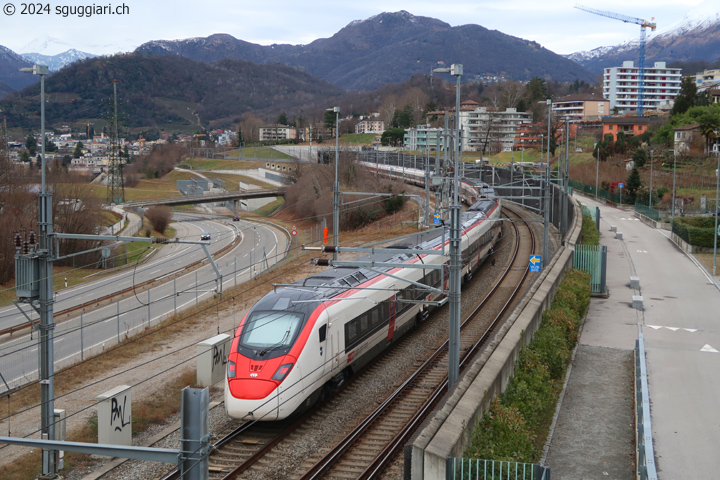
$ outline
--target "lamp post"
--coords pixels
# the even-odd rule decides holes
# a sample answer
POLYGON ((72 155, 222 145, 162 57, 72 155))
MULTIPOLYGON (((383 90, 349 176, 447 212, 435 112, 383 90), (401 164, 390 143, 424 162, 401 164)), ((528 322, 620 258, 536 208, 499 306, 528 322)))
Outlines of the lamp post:
POLYGON ((671 217, 671 229, 670 227, 671 235, 671 239, 674 228, 675 203, 676 185, 676 160, 677 154, 676 149, 673 149, 673 159, 674 157, 673 166, 673 183, 672 194, 671 217))
POLYGON ((600 142, 597 142, 596 146, 597 150, 597 156, 596 154, 597 159, 596 164, 596 187, 595 191, 596 199, 598 198, 599 190, 598 192, 599 184, 599 173, 600 151, 600 142))
MULTIPOLYGON (((340 107, 334 107, 326 110, 334 112, 336 117, 335 134, 336 139, 335 146, 335 180, 333 186, 333 236, 334 244, 336 248, 339 244, 339 190, 338 173, 339 151, 339 115, 340 107)), ((333 254, 333 260, 337 260, 338 258, 337 247, 333 254)))
MULTIPOLYGON (((53 316, 53 276, 52 229, 52 194, 47 192, 46 185, 45 130, 45 108, 44 77, 50 73, 47 65, 33 65, 33 67, 19 69, 24 73, 30 73, 40 76, 41 125, 41 192, 39 196, 39 284, 39 304, 40 308, 39 339, 39 380, 41 391, 41 434, 51 440, 55 440, 54 411, 54 358, 53 335, 55 326, 53 316)), ((49 478, 54 478, 57 473, 57 467, 54 450, 42 449, 42 474, 49 478)))
POLYGON ((714 212, 715 220, 714 234, 713 265, 713 276, 716 276, 717 258, 717 249, 718 227, 718 203, 720 199, 720 148, 717 151, 717 169, 715 173, 716 175, 716 200, 714 212))
POLYGON ((432 71, 440 73, 449 73, 456 77, 456 115, 454 151, 455 155, 454 161, 453 204, 451 208, 449 279, 449 301, 450 305, 449 318, 449 352, 448 389, 457 381, 459 374, 460 344, 460 284, 461 278, 460 225, 459 184, 459 173, 462 144, 460 136, 460 85, 463 68, 463 64, 454 64, 449 68, 439 68, 432 71))
POLYGON ((649 204, 649 208, 652 208, 653 186, 653 150, 651 147, 650 152, 650 173, 649 204))
POLYGON ((545 189, 544 212, 544 224, 543 247, 543 251, 542 266, 545 267, 547 265, 549 253, 549 232, 550 210, 550 153, 551 129, 551 121, 552 103, 551 99, 547 99, 546 101, 548 108, 548 143, 546 159, 545 178, 545 189))

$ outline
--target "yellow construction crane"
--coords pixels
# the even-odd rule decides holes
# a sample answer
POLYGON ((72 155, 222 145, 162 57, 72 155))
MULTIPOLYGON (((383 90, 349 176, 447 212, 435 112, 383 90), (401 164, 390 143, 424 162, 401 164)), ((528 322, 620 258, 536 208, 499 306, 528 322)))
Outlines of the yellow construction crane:
POLYGON ((638 117, 643 117, 644 97, 644 78, 645 60, 646 28, 650 28, 654 32, 657 27, 656 23, 642 19, 623 15, 611 12, 598 10, 581 5, 575 5, 575 8, 594 14, 622 21, 626 23, 631 23, 640 25, 641 29, 639 53, 639 72, 638 95, 638 117))

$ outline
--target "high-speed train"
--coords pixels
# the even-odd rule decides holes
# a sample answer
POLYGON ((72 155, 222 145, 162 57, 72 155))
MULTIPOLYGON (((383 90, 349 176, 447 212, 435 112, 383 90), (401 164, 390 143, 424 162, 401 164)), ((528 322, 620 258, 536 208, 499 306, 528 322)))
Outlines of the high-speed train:
MULTIPOLYGON (((448 263, 440 251, 449 248, 449 228, 427 231, 395 245, 399 253, 377 253, 358 258, 358 262, 391 262, 399 266, 367 268, 334 267, 313 275, 288 287, 279 287, 264 296, 244 317, 237 328, 228 359, 224 398, 226 409, 230 417, 247 420, 271 421, 283 419, 310 406, 319 398, 339 387, 347 376, 367 363, 428 315, 429 308, 422 300, 440 301, 444 298, 441 293, 423 288, 419 284, 441 289, 448 287, 447 268, 437 269, 411 268, 402 265, 440 265, 448 263), (412 253, 417 249, 438 251, 438 255, 412 253)), ((462 273, 467 279, 492 252, 494 246, 501 236, 501 201, 493 196, 480 198, 462 214, 461 244, 462 256, 462 273)))
MULTIPOLYGON (((423 187, 425 182, 426 174, 425 170, 407 167, 400 167, 392 165, 380 164, 369 162, 359 162, 383 177, 402 181, 409 184, 423 187)), ((468 205, 472 205, 481 198, 489 197, 493 197, 495 193, 492 187, 486 183, 476 179, 465 178, 460 181, 459 197, 464 204, 468 205)))

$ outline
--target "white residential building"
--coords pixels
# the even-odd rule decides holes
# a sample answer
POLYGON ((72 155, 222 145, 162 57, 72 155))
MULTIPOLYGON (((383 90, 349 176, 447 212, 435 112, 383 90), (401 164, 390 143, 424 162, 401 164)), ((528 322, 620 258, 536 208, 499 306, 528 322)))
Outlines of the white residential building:
POLYGON ((376 118, 367 118, 362 120, 355 125, 355 133, 358 134, 370 133, 381 134, 385 131, 384 121, 380 120, 376 118))
POLYGON ((531 113, 519 112, 514 108, 508 108, 503 111, 492 107, 478 107, 471 110, 460 109, 460 124, 463 131, 462 138, 462 150, 494 152, 511 150, 515 141, 516 130, 523 125, 531 124, 531 113))
POLYGON ((276 124, 272 125, 269 125, 259 128, 259 141, 272 141, 293 139, 297 137, 297 132, 296 128, 284 125, 276 124))
MULTIPOLYGON (((617 109, 617 114, 637 113, 639 89, 639 67, 634 66, 634 61, 624 61, 621 67, 606 68, 604 72, 603 87, 603 96, 610 101, 610 108, 611 112, 617 109)), ((645 111, 658 109, 674 100, 680 91, 682 77, 680 68, 668 68, 665 62, 655 62, 654 67, 646 67, 644 71, 644 80, 643 107, 645 111)))
POLYGON ((436 151, 439 143, 441 149, 443 145, 442 128, 433 128, 428 124, 426 125, 418 125, 415 127, 406 130, 403 141, 404 149, 410 151, 424 151, 428 149, 436 151))

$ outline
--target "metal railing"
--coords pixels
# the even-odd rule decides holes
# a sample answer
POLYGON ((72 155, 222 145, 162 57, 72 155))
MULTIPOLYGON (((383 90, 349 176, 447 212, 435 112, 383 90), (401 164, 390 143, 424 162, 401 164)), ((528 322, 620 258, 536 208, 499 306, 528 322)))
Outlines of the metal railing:
POLYGON ((652 440, 652 435, 646 361, 645 356, 643 333, 639 333, 635 346, 635 384, 636 443, 637 447, 636 454, 637 475, 640 480, 657 480, 658 477, 654 460, 654 450, 652 440))
POLYGON ((607 246, 585 245, 575 245, 575 251, 573 257, 573 267, 582 270, 591 274, 591 294, 602 295, 606 293, 607 248, 607 246))
POLYGON ((446 480, 550 480, 550 468, 536 464, 504 461, 458 458, 448 457, 446 463, 446 480))
POLYGON ((655 221, 660 221, 660 212, 647 206, 637 203, 635 205, 635 211, 655 221))

